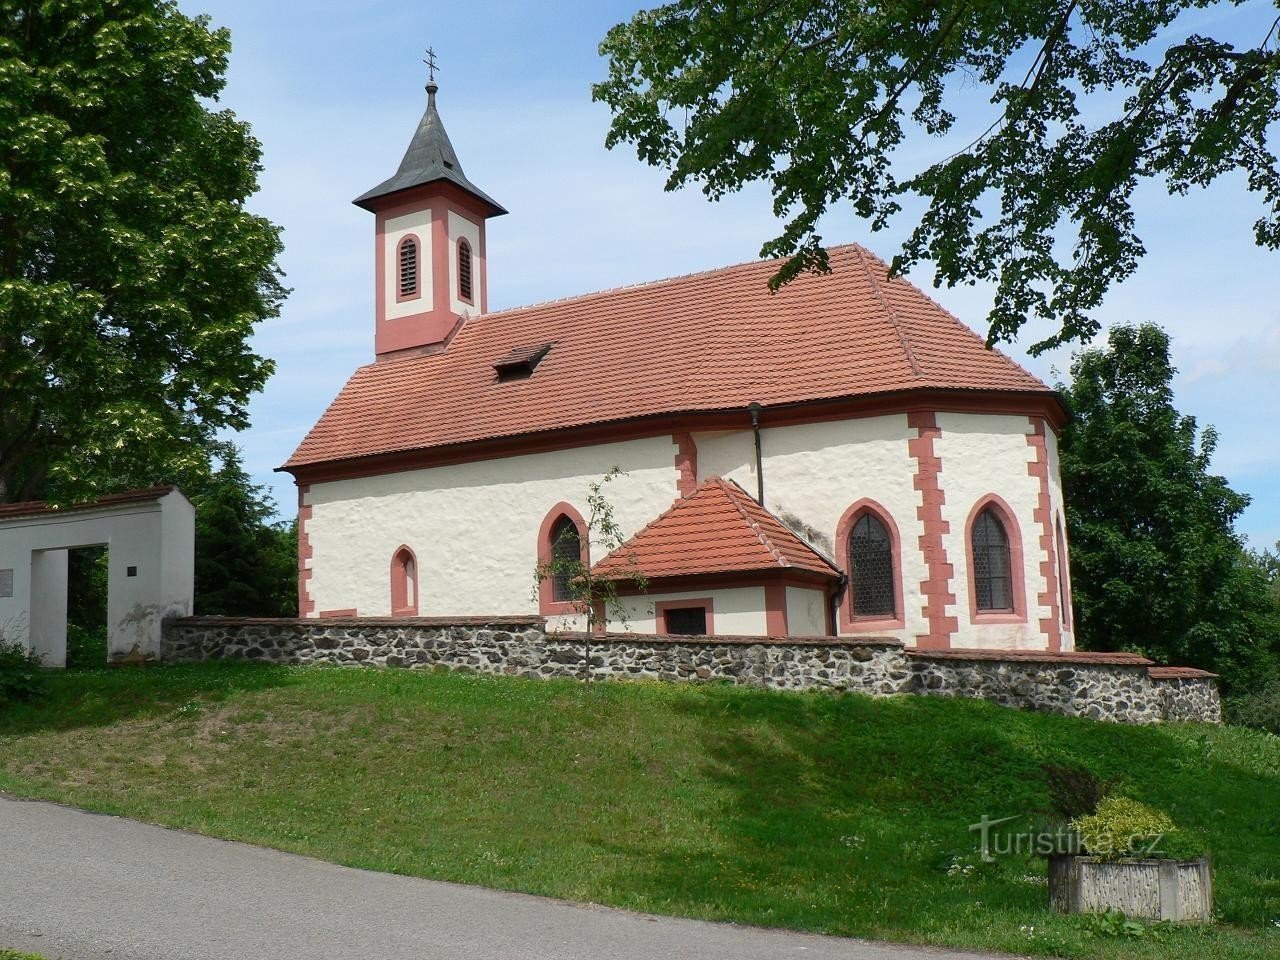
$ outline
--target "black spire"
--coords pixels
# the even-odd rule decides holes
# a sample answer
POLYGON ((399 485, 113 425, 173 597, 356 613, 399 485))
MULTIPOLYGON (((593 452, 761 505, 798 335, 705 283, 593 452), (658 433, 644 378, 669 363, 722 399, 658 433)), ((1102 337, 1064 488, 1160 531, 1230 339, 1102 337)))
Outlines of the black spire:
POLYGON ((353 201, 357 205, 373 211, 376 200, 411 188, 442 180, 451 182, 489 207, 489 216, 505 214, 506 210, 467 179, 437 111, 436 104, 437 85, 433 78, 426 86, 428 101, 426 110, 395 175, 353 201))

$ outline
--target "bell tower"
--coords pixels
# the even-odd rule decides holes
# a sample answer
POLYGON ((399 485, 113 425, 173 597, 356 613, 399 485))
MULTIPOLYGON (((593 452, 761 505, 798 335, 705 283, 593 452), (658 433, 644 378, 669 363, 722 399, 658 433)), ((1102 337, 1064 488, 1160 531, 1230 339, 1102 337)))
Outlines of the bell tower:
POLYGON ((486 221, 507 211, 467 180, 437 112, 434 53, 428 51, 427 107, 396 174, 356 199, 353 203, 375 214, 375 351, 378 360, 406 354, 443 351, 451 334, 467 318, 487 310, 486 221))

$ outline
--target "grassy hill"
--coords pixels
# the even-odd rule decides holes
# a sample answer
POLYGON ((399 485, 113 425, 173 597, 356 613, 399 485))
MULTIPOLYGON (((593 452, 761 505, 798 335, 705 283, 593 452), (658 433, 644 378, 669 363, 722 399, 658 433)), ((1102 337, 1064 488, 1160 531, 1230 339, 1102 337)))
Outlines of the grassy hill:
POLYGON ((0 788, 17 795, 48 799, 359 866, 672 914, 858 936, 1074 957, 1280 957, 1280 738, 1244 730, 1193 725, 1142 728, 1010 711, 983 702, 780 693, 716 686, 543 682, 426 672, 214 666, 70 672, 56 677, 49 701, 0 712, 0 788), (1082 767, 1210 838, 1220 924, 1203 930, 1049 914, 1044 860, 1020 855, 982 863, 969 825, 983 816, 1041 815, 1051 807, 1046 765, 1082 767))

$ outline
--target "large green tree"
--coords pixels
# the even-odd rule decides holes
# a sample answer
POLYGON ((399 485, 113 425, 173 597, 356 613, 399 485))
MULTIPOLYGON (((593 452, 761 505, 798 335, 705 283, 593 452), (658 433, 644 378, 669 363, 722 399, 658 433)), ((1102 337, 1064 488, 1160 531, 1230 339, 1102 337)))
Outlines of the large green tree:
POLYGON ((1135 649, 1164 662, 1194 665, 1219 672, 1228 688, 1250 687, 1273 675, 1280 648, 1280 611, 1271 592, 1273 577, 1269 555, 1246 552, 1232 525, 1249 501, 1210 469, 1217 434, 1174 408, 1168 337, 1158 326, 1112 328, 1106 349, 1083 351, 1072 364, 1070 386, 1062 389, 1073 418, 1062 433, 1060 451, 1068 521, 1077 641, 1084 649, 1135 649))
POLYGON ((674 0, 611 29, 602 44, 609 75, 593 92, 614 111, 607 144, 631 143, 644 161, 669 170, 668 189, 696 182, 713 199, 757 181, 769 183, 784 232, 763 246, 765 256, 789 257, 772 282, 783 284, 802 270, 826 267, 818 218, 842 200, 879 230, 906 206, 924 209, 893 267, 901 272, 925 258, 934 262, 937 284, 996 283, 989 339, 1010 341, 1033 316, 1054 331, 1032 349, 1091 336, 1099 329, 1091 314, 1109 287, 1132 272, 1143 251, 1130 201, 1137 185, 1149 179, 1177 194, 1233 173, 1260 196, 1256 241, 1280 248, 1280 171, 1270 141, 1280 117, 1279 5, 1255 0, 1257 33, 1243 46, 1194 31, 1205 22, 1204 8, 1246 7, 1245 0, 1017 0, 1002 3, 944 0, 867 3, 860 0, 674 0), (911 131, 949 139, 931 152, 911 131))
POLYGON ((41 495, 68 501, 113 487, 145 485, 198 469, 217 430, 247 425, 247 400, 267 379, 273 366, 247 346, 254 323, 275 315, 283 296, 276 259, 281 247, 278 228, 245 209, 260 173, 260 145, 230 111, 213 108, 225 80, 230 35, 165 0, 0 0, 0 502, 41 495))

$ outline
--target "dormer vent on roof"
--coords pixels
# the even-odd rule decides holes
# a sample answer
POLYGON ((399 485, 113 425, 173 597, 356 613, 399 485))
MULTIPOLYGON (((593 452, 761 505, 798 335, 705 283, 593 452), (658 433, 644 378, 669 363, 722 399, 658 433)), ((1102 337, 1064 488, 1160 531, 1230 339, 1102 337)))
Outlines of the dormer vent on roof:
POLYGON ((535 346, 525 346, 515 347, 492 364, 497 373, 499 382, 528 378, 532 375, 536 367, 552 348, 553 344, 549 343, 535 346))

